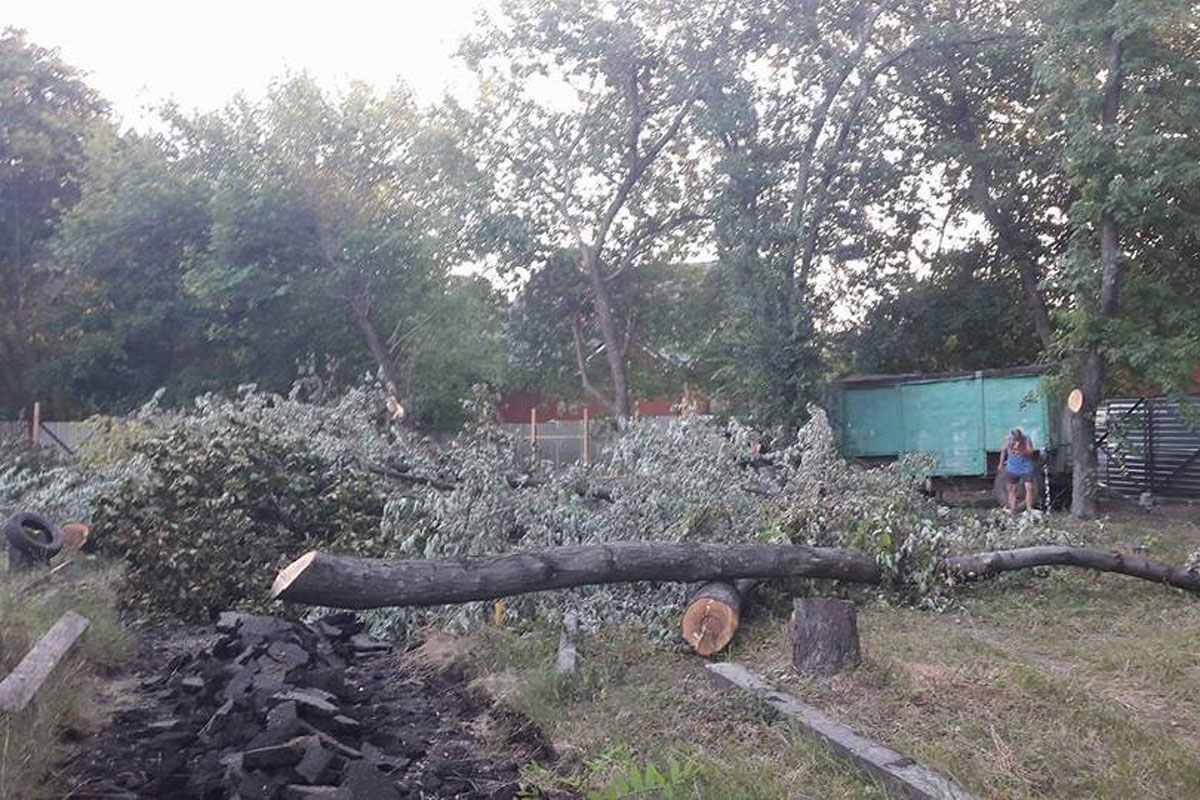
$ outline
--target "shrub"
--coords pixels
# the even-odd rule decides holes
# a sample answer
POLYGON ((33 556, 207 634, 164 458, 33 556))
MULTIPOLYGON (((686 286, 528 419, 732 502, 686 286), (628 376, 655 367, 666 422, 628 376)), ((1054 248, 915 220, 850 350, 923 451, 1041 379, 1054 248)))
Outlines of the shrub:
POLYGON ((374 536, 383 504, 369 479, 351 466, 314 453, 305 440, 285 437, 250 420, 227 418, 203 426, 181 425, 135 446, 148 463, 144 479, 126 481, 117 490, 99 498, 92 530, 101 549, 124 557, 128 565, 120 590, 123 603, 147 615, 200 619, 222 608, 265 609, 270 584, 279 567, 309 549, 335 547, 338 541, 374 536))

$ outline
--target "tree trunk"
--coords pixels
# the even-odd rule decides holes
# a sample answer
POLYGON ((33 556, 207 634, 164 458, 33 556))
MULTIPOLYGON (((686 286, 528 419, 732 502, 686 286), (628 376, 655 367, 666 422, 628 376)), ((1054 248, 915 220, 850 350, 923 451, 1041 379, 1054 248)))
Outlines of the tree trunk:
POLYGON ((1077 547, 1057 546, 1035 546, 1004 551, 989 552, 948 558, 942 565, 946 573, 963 580, 969 580, 1036 566, 1071 566, 1118 573, 1139 578, 1200 594, 1200 574, 1136 556, 1077 547))
POLYGON ((631 416, 631 407, 625 358, 625 343, 621 341, 616 322, 612 312, 609 291, 603 272, 603 266, 595 254, 589 252, 586 259, 593 293, 593 305, 605 348, 605 353, 612 383, 613 405, 618 418, 627 418, 631 416))
MULTIPOLYGON (((1102 399, 1107 365, 1097 335, 1093 334, 1087 347, 1083 365, 1082 386, 1084 405, 1080 412, 1071 417, 1073 476, 1072 516, 1089 517, 1094 515, 1096 510, 1095 494, 1097 459, 1094 446, 1095 434, 1095 413, 1102 399)), ((1118 316, 1122 265, 1119 253, 1119 235, 1116 218, 1110 203, 1103 203, 1099 220, 1099 237, 1101 276, 1099 313, 1102 323, 1107 324, 1118 316)), ((1106 74, 1103 105, 1100 120, 1101 129, 1109 133, 1117 125, 1122 82, 1123 46, 1115 31, 1109 30, 1105 40, 1106 74)))
POLYGON ((801 577, 835 579, 875 585, 883 579, 880 567, 869 555, 853 550, 784 545, 635 542, 567 546, 499 556, 450 559, 384 560, 328 555, 312 551, 281 570, 272 587, 273 599, 342 608, 372 608, 392 606, 427 606, 493 599, 524 593, 588 585, 640 581, 663 582, 699 582, 720 579, 801 577))
POLYGON ((710 656, 723 650, 732 639, 740 623, 741 616, 758 581, 753 579, 743 579, 735 582, 715 581, 703 584, 690 596, 682 621, 682 636, 695 652, 703 656, 710 656))
POLYGON ((861 663, 861 651, 854 604, 850 601, 828 598, 796 598, 789 627, 793 644, 793 663, 798 672, 808 675, 829 676, 861 663))
MULTIPOLYGON (((491 557, 399 560, 370 559, 309 552, 280 571, 272 587, 272 599, 338 608, 373 608, 393 606, 426 606, 495 599, 524 593, 606 583, 727 581, 744 578, 820 578, 872 585, 882 583, 883 571, 870 555, 856 550, 785 545, 637 542, 617 542, 605 544, 567 546, 491 557)), ((1012 570, 1038 566, 1073 566, 1121 573, 1200 594, 1200 574, 1138 557, 1082 548, 1047 546, 988 552, 949 558, 940 565, 947 574, 965 580, 1012 570)))
POLYGON ((1084 398, 1082 409, 1076 413, 1069 412, 1071 441, 1072 481, 1071 514, 1077 518, 1090 518, 1096 514, 1096 484, 1098 461, 1095 446, 1095 418, 1103 385, 1104 361, 1096 345, 1090 345, 1084 358, 1081 390, 1084 398))
POLYGON ((402 393, 405 389, 400 370, 377 330, 364 303, 352 298, 349 302, 350 312, 362 335, 364 341, 375 360, 383 375, 388 395, 403 409, 402 393))

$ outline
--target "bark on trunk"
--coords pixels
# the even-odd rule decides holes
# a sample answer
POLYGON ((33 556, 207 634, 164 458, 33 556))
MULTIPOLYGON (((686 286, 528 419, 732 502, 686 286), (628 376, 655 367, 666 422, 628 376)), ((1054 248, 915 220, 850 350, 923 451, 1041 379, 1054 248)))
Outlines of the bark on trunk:
POLYGON ((948 574, 963 580, 992 576, 999 573, 1038 566, 1071 566, 1118 573, 1168 585, 1191 592, 1200 593, 1200 573, 1189 571, 1140 557, 1085 548, 1061 546, 1036 546, 1005 551, 990 552, 948 558, 944 563, 944 568, 948 574))
POLYGON ((690 597, 681 624, 682 636, 695 652, 703 656, 710 656, 723 650, 732 639, 740 623, 742 614, 749 603, 752 591, 759 581, 752 579, 743 579, 735 582, 715 581, 703 584, 690 597))
MULTIPOLYGON (((1095 414, 1102 397, 1107 364, 1099 342, 1094 337, 1086 349, 1083 366, 1082 387, 1085 406, 1071 418, 1073 475, 1072 516, 1089 517, 1094 515, 1096 510, 1095 492, 1097 461, 1094 445, 1095 437, 1095 414)), ((1109 204, 1105 204, 1099 218, 1099 237, 1101 276, 1099 316, 1106 324, 1118 316, 1122 265, 1119 255, 1119 235, 1116 218, 1109 204)), ((1123 44, 1111 29, 1105 39, 1106 77, 1100 123, 1102 130, 1108 131, 1117 125, 1122 82, 1123 44)))
POLYGON ((879 565, 867 554, 852 550, 781 545, 731 545, 691 543, 621 542, 604 544, 567 546, 501 556, 454 559, 381 560, 308 553, 282 570, 272 586, 273 599, 342 608, 371 608, 393 606, 426 606, 494 599, 524 593, 597 584, 643 581, 662 582, 699 582, 719 579, 804 577, 842 580, 877 585, 883 577, 879 565))
MULTIPOLYGON (((425 606, 495 599, 524 593, 606 583, 637 582, 702 582, 748 578, 821 578, 873 585, 882 583, 881 567, 867 553, 846 549, 782 545, 637 542, 618 542, 606 544, 568 546, 499 556, 450 559, 385 560, 329 555, 311 551, 280 571, 272 587, 273 599, 339 608, 371 608, 393 606, 425 606)), ((948 574, 966 580, 1033 566, 1073 566, 1120 573, 1200 594, 1200 574, 1139 557, 1082 548, 1043 546, 952 557, 940 565, 948 574)))
POLYGON ((383 374, 388 394, 402 409, 404 385, 401 372, 387 347, 380 336, 367 310, 361 302, 351 300, 349 304, 351 313, 362 335, 364 341, 383 374))
POLYGON ((831 598, 797 598, 789 625, 793 646, 793 664, 800 674, 823 676, 832 675, 859 664, 861 660, 861 651, 856 619, 856 611, 853 602, 831 598))
POLYGON ((1094 443, 1096 438, 1095 417, 1104 380, 1104 361, 1096 345, 1088 346, 1084 357, 1081 389, 1084 397, 1083 405, 1078 413, 1070 413, 1072 481, 1071 514, 1077 518, 1090 518, 1096 514, 1096 500, 1098 460, 1094 443))
POLYGON ((608 285, 603 273, 603 266, 594 253, 588 259, 588 268, 593 294, 592 301, 603 341, 613 389, 613 407, 618 417, 625 418, 631 416, 631 408, 625 359, 625 343, 621 341, 616 322, 612 312, 608 285))

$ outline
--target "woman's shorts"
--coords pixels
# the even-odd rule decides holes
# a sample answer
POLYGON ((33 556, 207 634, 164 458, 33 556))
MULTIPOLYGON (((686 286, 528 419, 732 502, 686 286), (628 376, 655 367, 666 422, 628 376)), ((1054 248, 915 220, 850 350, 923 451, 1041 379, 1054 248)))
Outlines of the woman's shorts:
POLYGON ((1015 485, 1022 482, 1029 484, 1035 483, 1035 477, 1033 472, 1018 474, 1007 472, 1006 475, 1006 480, 1009 485, 1015 485))

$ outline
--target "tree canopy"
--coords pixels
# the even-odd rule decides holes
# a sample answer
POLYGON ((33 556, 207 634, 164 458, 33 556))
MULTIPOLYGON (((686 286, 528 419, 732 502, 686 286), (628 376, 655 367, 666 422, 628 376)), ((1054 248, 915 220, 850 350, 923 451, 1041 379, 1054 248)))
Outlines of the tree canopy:
POLYGON ((153 133, 120 132, 78 72, 15 30, 0 36, 0 145, 3 410, 13 416, 37 398, 63 416, 128 408, 161 386, 176 400, 243 383, 343 385, 371 372, 392 395, 392 411, 423 427, 454 427, 472 383, 538 389, 570 400, 591 399, 626 417, 637 399, 694 385, 756 425, 794 431, 825 383, 847 372, 974 369, 1044 361, 1089 398, 1077 435, 1087 440, 1094 411, 1108 394, 1151 386, 1184 391, 1200 357, 1196 264, 1200 258, 1200 10, 1184 0, 1024 0, 1020 2, 831 0, 695 3, 654 0, 507 0, 462 43, 460 55, 478 79, 477 101, 422 106, 404 89, 327 91, 303 74, 282 77, 260 98, 235 97, 222 109, 192 115, 166 106, 153 133))

